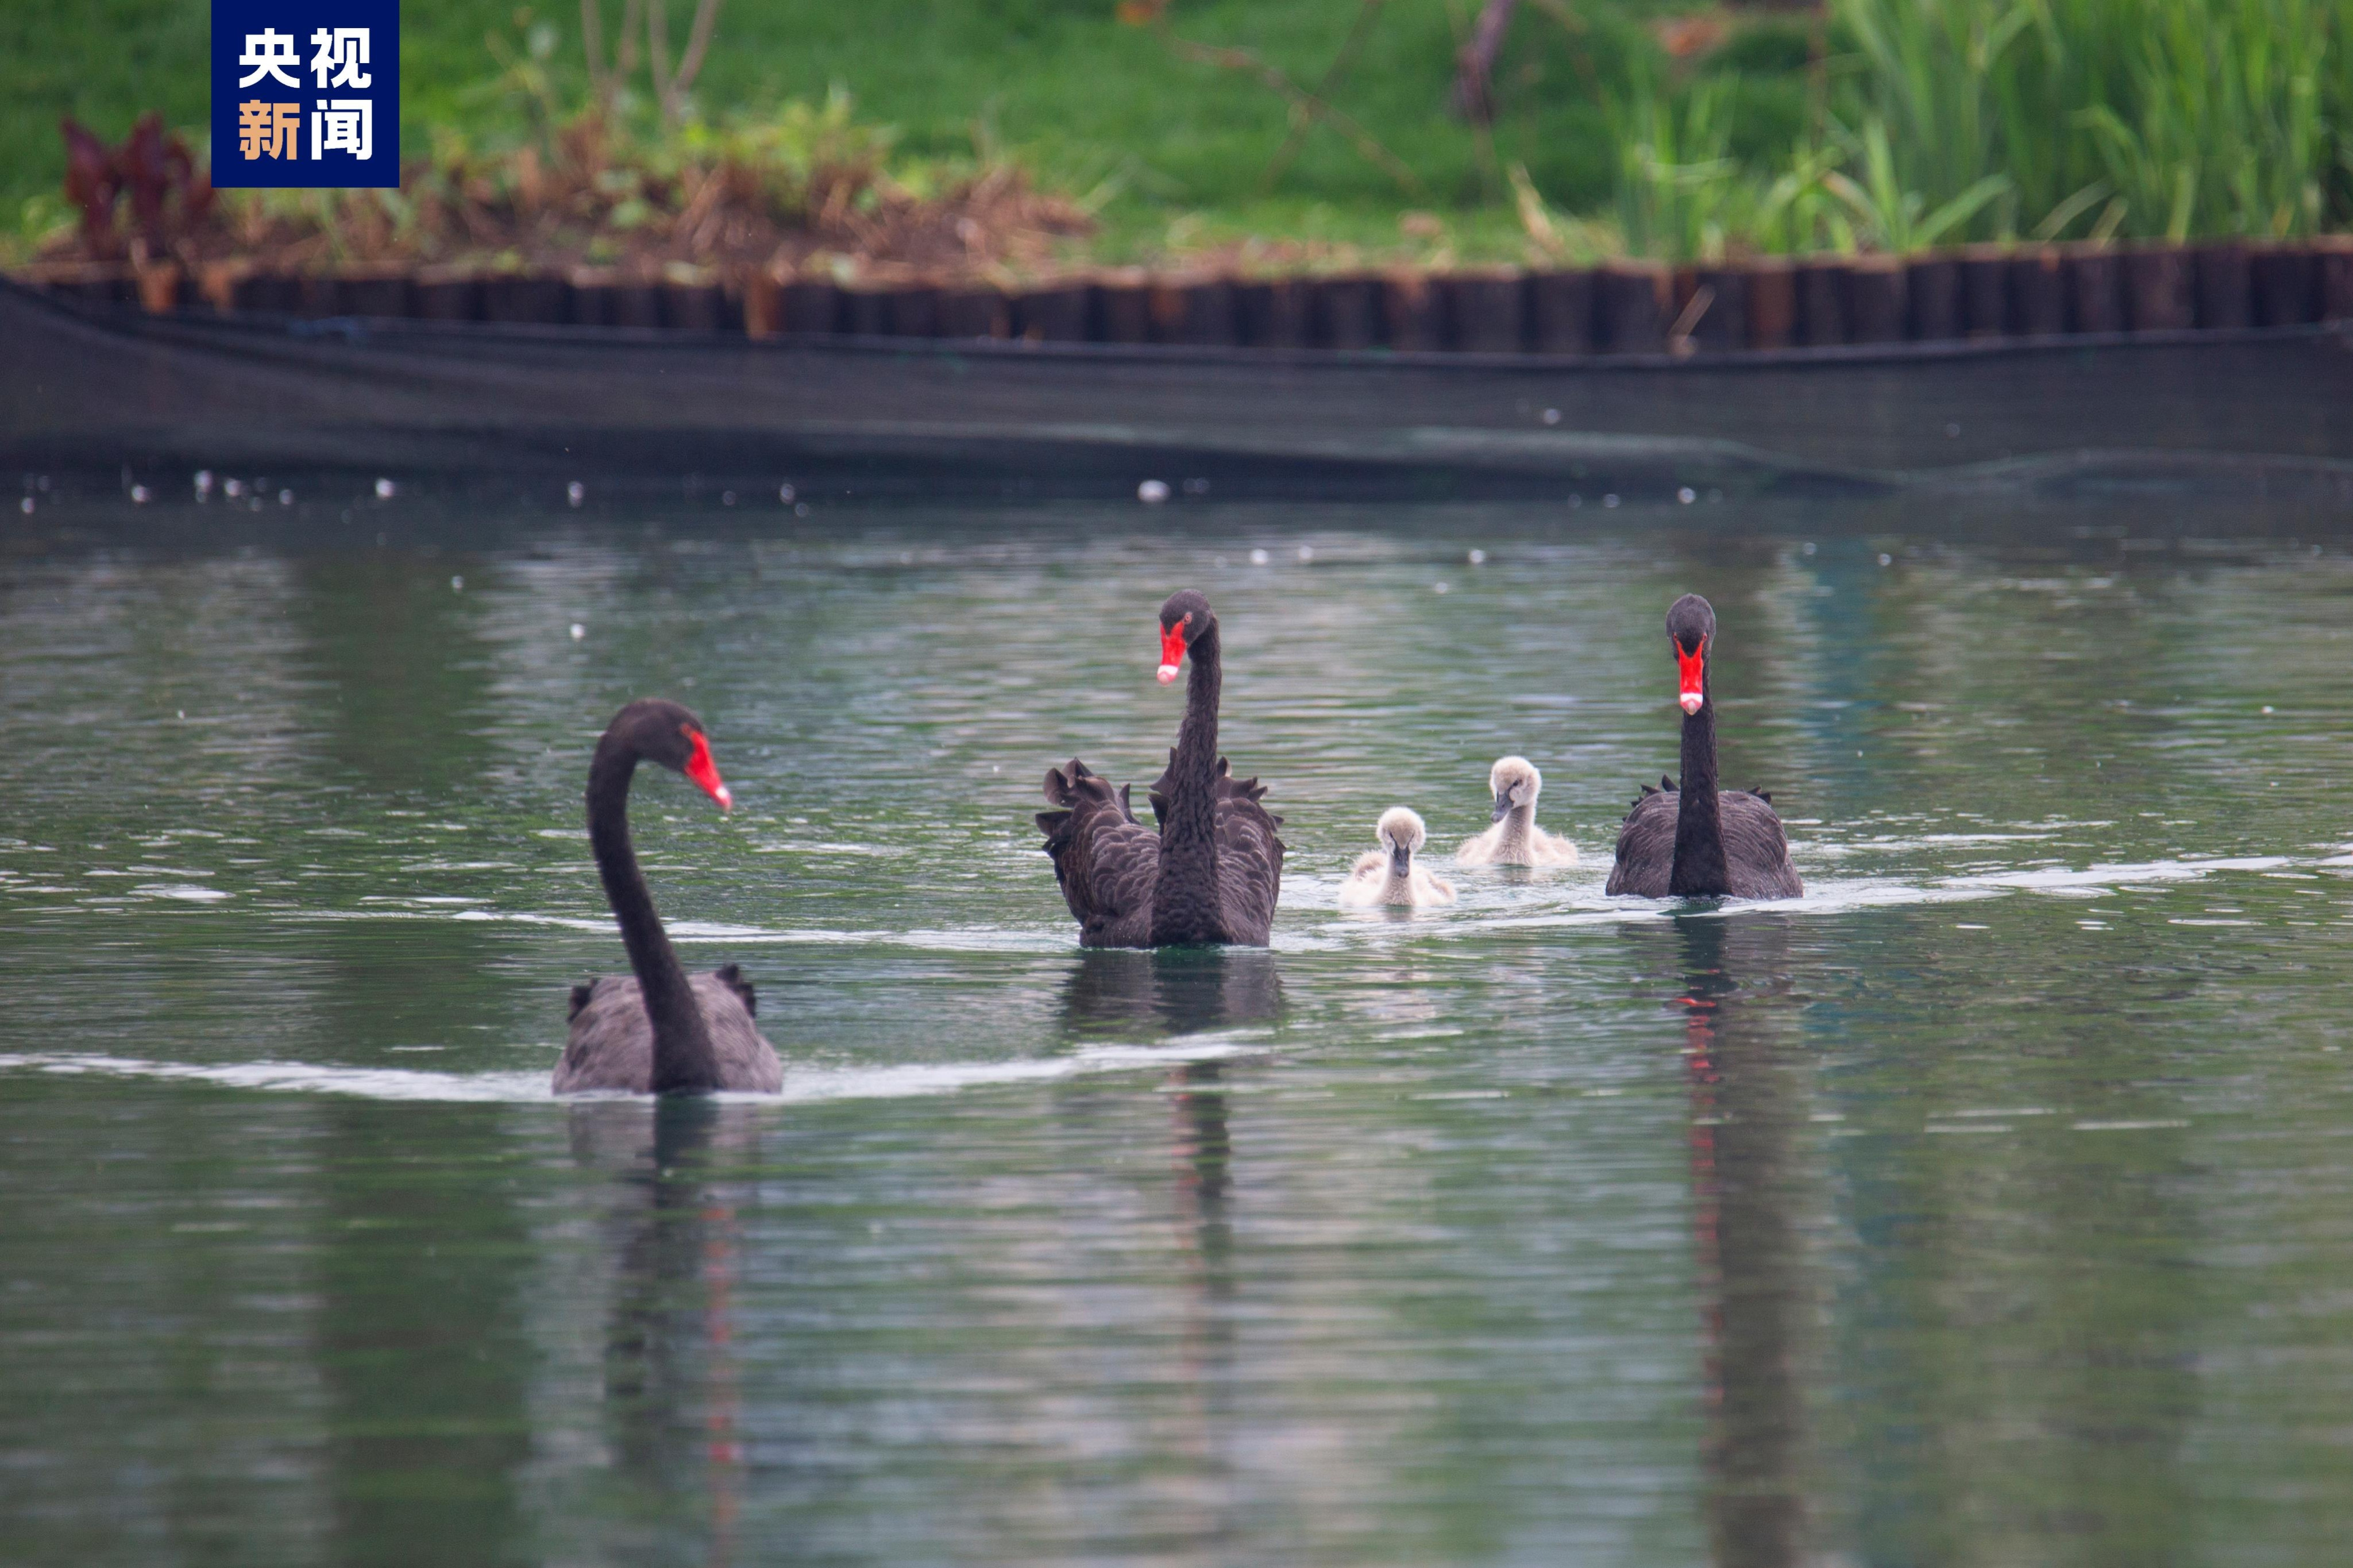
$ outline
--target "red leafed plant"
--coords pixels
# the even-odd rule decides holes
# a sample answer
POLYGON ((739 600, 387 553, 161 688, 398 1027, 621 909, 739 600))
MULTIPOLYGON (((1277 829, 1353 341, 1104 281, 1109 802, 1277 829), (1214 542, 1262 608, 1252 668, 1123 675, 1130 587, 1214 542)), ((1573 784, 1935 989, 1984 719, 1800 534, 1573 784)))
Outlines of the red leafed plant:
POLYGON ((64 194, 80 211, 84 253, 94 258, 119 258, 130 248, 135 260, 170 254, 174 241, 190 234, 209 214, 216 195, 207 173, 198 167, 185 140, 164 130, 161 114, 151 111, 139 119, 121 145, 112 148, 69 116, 59 124, 68 153, 64 194), (132 226, 127 240, 117 227, 117 205, 127 193, 132 226))

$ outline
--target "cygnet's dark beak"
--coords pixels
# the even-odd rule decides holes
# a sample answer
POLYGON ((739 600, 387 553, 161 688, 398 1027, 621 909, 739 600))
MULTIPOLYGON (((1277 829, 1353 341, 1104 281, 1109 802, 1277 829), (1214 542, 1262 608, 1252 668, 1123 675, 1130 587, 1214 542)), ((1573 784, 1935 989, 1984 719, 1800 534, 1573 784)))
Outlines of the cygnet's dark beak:
POLYGON ((1493 812, 1492 821, 1498 823, 1504 821, 1514 809, 1508 790, 1495 793, 1493 799, 1493 812))
POLYGON ((1412 849, 1408 844, 1397 843, 1391 846, 1390 859, 1393 875, 1401 878, 1410 876, 1412 849))

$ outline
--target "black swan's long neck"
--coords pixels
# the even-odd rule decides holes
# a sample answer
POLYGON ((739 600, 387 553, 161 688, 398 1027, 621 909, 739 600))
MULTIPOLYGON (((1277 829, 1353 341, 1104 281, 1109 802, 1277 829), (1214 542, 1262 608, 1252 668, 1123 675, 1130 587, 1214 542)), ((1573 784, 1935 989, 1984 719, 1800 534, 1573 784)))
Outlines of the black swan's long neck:
POLYGON ((1686 716, 1683 722, 1678 816, 1668 892, 1670 896, 1725 896, 1728 891, 1728 868, 1721 827, 1713 698, 1705 698, 1698 710, 1686 716))
POLYGON ((1191 663, 1186 711, 1169 771, 1168 816, 1162 826, 1159 868, 1154 896, 1153 935, 1158 943, 1210 942, 1224 940, 1219 916, 1216 834, 1218 728, 1222 671, 1218 629, 1214 624, 1195 637, 1187 651, 1191 663))
POLYGON ((627 818, 628 797, 638 757, 634 748, 608 734, 599 744, 592 763, 586 797, 590 841, 599 873, 640 988, 652 1035, 652 1091, 659 1093, 710 1089, 718 1084, 716 1055, 690 981, 665 933, 635 855, 627 818))

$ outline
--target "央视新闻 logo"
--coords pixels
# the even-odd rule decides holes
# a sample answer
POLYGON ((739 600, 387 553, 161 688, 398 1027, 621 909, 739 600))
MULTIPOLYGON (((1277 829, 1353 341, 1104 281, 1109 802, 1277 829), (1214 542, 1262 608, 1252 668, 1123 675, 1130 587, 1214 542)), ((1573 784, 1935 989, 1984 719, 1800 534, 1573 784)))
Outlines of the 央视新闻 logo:
POLYGON ((393 187, 398 185, 398 0, 214 0, 212 50, 213 184, 222 187, 393 187))

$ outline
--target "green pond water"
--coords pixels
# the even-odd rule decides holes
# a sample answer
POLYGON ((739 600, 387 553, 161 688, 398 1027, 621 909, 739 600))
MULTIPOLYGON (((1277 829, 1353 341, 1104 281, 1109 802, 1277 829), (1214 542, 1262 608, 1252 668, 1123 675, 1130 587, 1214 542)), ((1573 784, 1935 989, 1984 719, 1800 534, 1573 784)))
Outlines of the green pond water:
POLYGON ((2313 1564, 2353 1541, 2353 540, 2332 515, 2159 493, 2074 502, 1934 499, 1373 510, 1214 505, 937 511, 847 505, 539 510, 332 494, 257 515, 185 504, 47 503, 0 541, 0 1549, 9 1563, 2313 1564), (1157 774, 1183 697, 1154 682, 1158 602, 1185 584, 1208 593, 1226 627, 1225 749, 1267 782, 1291 851, 1271 952, 1082 954, 1031 823, 1045 767, 1075 755, 1122 781, 1157 774), (652 884, 689 963, 742 963, 788 1068, 782 1101, 553 1100, 568 985, 622 966, 579 821, 586 755, 614 708, 651 693, 697 708, 739 805, 727 818, 671 774, 640 772, 634 819, 652 884), (1678 906, 1602 897, 1615 826, 1639 783, 1676 766, 1675 682, 1662 614, 1686 589, 1713 598, 1726 782, 1773 790, 1809 892, 1792 904, 1678 906), (1409 918, 1338 912, 1337 882, 1390 804, 1418 807, 1461 903, 1409 918), (1584 851, 1574 871, 1449 871, 1448 853, 1488 820, 1487 766, 1517 751, 1545 770, 1541 820, 1584 851))

